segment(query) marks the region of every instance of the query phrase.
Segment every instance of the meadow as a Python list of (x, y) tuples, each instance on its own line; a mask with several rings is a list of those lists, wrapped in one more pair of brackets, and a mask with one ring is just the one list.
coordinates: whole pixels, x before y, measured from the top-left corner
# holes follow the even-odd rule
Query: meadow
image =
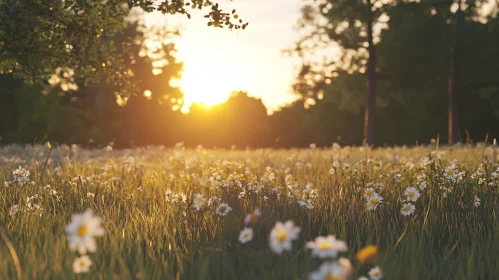
[(281, 150), (269, 149), (252, 150), (188, 148), (179, 143), (173, 148), (154, 147), (115, 150), (110, 146), (103, 149), (86, 149), (76, 146), (54, 145), (11, 145), (0, 148), (0, 279), (497, 279), (499, 272), (499, 187), (499, 159), (497, 146), (478, 145), (365, 148), (332, 146), (326, 149), (318, 148)]

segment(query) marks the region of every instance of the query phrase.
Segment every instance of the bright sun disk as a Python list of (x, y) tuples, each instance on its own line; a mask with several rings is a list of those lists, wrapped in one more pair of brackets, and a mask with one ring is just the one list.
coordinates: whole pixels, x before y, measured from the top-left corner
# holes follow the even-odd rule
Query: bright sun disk
[(192, 103), (201, 103), (207, 106), (211, 106), (225, 102), (230, 96), (233, 91), (246, 87), (247, 83), (244, 78), (244, 74), (237, 71), (233, 71), (228, 62), (222, 64), (214, 60), (205, 59), (202, 61), (198, 61), (194, 64), (184, 64), (184, 71), (181, 79), (179, 83), (184, 95), (184, 106), (182, 109), (183, 112), (187, 112)]

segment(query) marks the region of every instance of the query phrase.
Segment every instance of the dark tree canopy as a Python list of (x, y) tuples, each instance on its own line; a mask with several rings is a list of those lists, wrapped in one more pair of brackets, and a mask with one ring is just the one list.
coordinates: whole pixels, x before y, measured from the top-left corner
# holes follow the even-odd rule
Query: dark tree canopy
[(125, 19), (133, 8), (139, 8), (147, 12), (159, 11), (165, 14), (183, 14), (190, 18), (190, 11), (197, 9), (206, 11), (205, 17), (209, 26), (233, 29), (244, 29), (248, 24), (239, 19), (236, 11), (224, 12), (216, 2), (205, 0), (178, 1), (176, 0), (160, 1), (145, 0), (97, 1), (65, 0), (13, 0), (11, 1), (0, 1), (0, 73), (11, 73), (29, 83), (44, 83), (59, 69), (71, 69), (71, 75), (87, 84), (104, 82), (115, 87), (123, 96), (136, 92), (136, 88), (128, 82), (130, 74), (126, 61), (130, 54), (130, 48), (133, 48), (133, 42), (116, 40), (116, 34), (122, 32), (127, 25)]

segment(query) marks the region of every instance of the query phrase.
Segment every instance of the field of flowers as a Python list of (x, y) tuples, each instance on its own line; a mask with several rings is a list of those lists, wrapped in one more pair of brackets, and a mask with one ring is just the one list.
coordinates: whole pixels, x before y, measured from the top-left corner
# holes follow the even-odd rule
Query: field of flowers
[(156, 147), (125, 150), (101, 149), (85, 149), (75, 146), (53, 146), (47, 145), (13, 145), (0, 148), (0, 279), (335, 279), (497, 279), (499, 272), (499, 157), (495, 146), (424, 147), (377, 148), (341, 147), (282, 150), (235, 150), (185, 149), (181, 143), (171, 149)]

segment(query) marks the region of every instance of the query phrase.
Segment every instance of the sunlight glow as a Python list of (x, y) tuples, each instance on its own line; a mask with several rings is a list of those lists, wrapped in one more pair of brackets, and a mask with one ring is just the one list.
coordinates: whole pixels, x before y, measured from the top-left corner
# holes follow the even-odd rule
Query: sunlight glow
[(244, 90), (248, 83), (246, 77), (248, 73), (243, 73), (232, 68), (230, 63), (225, 62), (223, 63), (218, 62), (214, 59), (204, 58), (201, 60), (190, 60), (197, 62), (192, 65), (185, 65), (185, 70), (182, 75), (182, 79), (179, 83), (181, 88), (184, 93), (184, 105), (181, 112), (188, 112), (192, 103), (202, 103), (207, 106), (211, 106), (225, 102), (230, 96), (233, 91), (241, 89)]

